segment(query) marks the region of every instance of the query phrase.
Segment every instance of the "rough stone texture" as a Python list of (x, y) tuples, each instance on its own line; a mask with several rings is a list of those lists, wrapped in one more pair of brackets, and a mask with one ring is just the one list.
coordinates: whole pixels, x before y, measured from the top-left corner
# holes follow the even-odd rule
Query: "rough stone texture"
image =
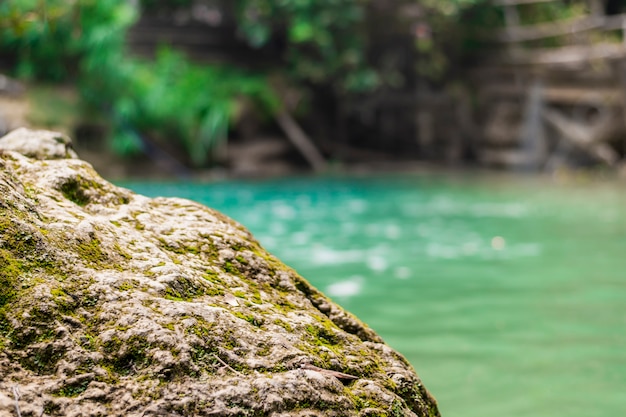
[[(213, 210), (188, 200), (172, 198), (147, 198), (105, 182), (86, 162), (73, 158), (68, 139), (56, 134), (19, 130), (0, 140), (0, 416), (18, 415), (14, 400), (17, 391), (21, 416), (439, 416), (437, 406), (407, 361), (364, 324), (329, 300), (304, 279), (265, 251), (244, 227)], [(303, 363), (356, 376), (357, 380), (341, 380), (329, 374), (299, 367)]]
[(0, 149), (8, 151), (14, 151), (22, 154), (25, 156), (41, 160), (50, 159), (78, 158), (78, 156), (72, 148), (71, 141), (66, 135), (56, 132), (41, 130), (31, 130), (24, 128), (19, 128), (0, 138)]

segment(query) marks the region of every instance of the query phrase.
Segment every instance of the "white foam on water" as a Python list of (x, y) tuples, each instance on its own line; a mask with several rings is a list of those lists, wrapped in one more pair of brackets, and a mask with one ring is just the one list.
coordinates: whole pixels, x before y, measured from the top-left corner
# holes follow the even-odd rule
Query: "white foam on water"
[(278, 202), (272, 206), (272, 212), (275, 217), (280, 218), (286, 220), (290, 220), (296, 218), (296, 210), (292, 206), (282, 203)]
[(278, 235), (282, 235), (286, 234), (288, 230), (285, 224), (277, 222), (272, 222), (269, 229), (270, 233), (275, 236)]
[(411, 275), (411, 269), (405, 266), (400, 266), (395, 268), (394, 267), (393, 274), (395, 278), (404, 280), (405, 279), (409, 279)]
[(353, 276), (348, 279), (344, 281), (340, 281), (329, 285), (325, 288), (325, 293), (332, 297), (336, 297), (343, 298), (351, 297), (357, 295), (361, 292), (363, 284), (363, 277), (359, 276)]
[(429, 243), (426, 249), (426, 253), (429, 257), (433, 258), (454, 259), (459, 258), (461, 255), (459, 249), (453, 246), (445, 245), (437, 243)]
[(304, 231), (300, 231), (293, 234), (291, 236), (292, 243), (296, 245), (303, 245), (309, 242), (311, 237), (310, 234)]
[(359, 250), (343, 250), (345, 251), (334, 250), (321, 245), (319, 246), (315, 246), (310, 252), (310, 260), (312, 264), (323, 265), (334, 264), (332, 265), (351, 263), (359, 263), (363, 262), (366, 256), (365, 251)]
[(353, 234), (359, 231), (359, 226), (355, 223), (348, 222), (346, 223), (341, 223), (340, 227), (341, 227), (342, 234)]
[(369, 269), (371, 270), (380, 272), (386, 270), (388, 267), (388, 263), (386, 259), (380, 256), (372, 256), (367, 259), (366, 263)]
[(347, 205), (351, 213), (358, 214), (365, 212), (368, 204), (367, 201), (358, 199), (348, 200)]
[(529, 210), (526, 205), (519, 203), (483, 203), (470, 206), (468, 214), (480, 217), (493, 217), (516, 218), (520, 218), (528, 215)]
[(394, 224), (388, 224), (390, 225), (386, 225), (384, 232), (386, 238), (393, 240), (395, 240), (399, 238), (401, 234), (401, 230), (399, 226)]

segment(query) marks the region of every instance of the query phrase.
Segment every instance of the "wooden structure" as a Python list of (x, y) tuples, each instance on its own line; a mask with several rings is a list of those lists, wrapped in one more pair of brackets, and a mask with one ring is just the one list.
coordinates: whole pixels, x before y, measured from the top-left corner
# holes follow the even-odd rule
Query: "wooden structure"
[[(481, 64), (473, 69), (471, 77), (476, 87), (480, 114), (485, 115), (479, 123), (482, 127), (480, 158), (483, 164), (530, 169), (553, 169), (562, 163), (592, 161), (614, 166), (623, 158), (626, 133), (626, 14), (607, 15), (605, 5), (601, 0), (588, 0), (588, 13), (577, 18), (530, 25), (521, 25), (519, 11), (532, 4), (562, 1), (558, 0), (494, 0), (494, 4), (503, 9), (507, 27), (490, 35), (496, 51), (481, 59)], [(544, 47), (547, 40), (558, 45), (553, 47)]]
[[(395, 2), (371, 1), (371, 58), (378, 67), (393, 66), (405, 79), (403, 86), (348, 100), (316, 104), (332, 117), (313, 118), (308, 130), (317, 133), (315, 144), (289, 114), (293, 107), (285, 97), (284, 111), (277, 113), (275, 121), (295, 149), (319, 172), (325, 169), (324, 154), (344, 160), (378, 160), (401, 157), (456, 162), (471, 158), (490, 166), (515, 167), (532, 170), (552, 169), (563, 163), (600, 162), (611, 167), (621, 162), (626, 151), (626, 13), (622, 0), (587, 0), (587, 12), (575, 18), (524, 25), (524, 8), (553, 3), (568, 7), (573, 3), (567, 0), (492, 0), (493, 6), (501, 10), (505, 20), (504, 28), (485, 32), (485, 54), (474, 61), (480, 63), (460, 72), (472, 90), (441, 91), (431, 87), (414, 72), (420, 57), (413, 46), (417, 38), (430, 36), (427, 13), (413, 1)], [(280, 60), (280, 45), (270, 45), (263, 49), (253, 49), (239, 38), (229, 0), (196, 0), (188, 7), (145, 15), (129, 34), (129, 46), (139, 55), (150, 56), (160, 44), (173, 44), (198, 62), (234, 62), (254, 68), (270, 67)], [(392, 25), (378, 25), (380, 21), (396, 22)]]

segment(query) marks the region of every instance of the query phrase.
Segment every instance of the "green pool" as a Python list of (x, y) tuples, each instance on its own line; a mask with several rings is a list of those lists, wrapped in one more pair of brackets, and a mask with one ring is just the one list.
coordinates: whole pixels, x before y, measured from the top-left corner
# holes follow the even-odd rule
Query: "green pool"
[(231, 182), (204, 184), (176, 183), (122, 183), (141, 194), (186, 197), (216, 208), (247, 226), (264, 246), (376, 330), (411, 361), (432, 393), (437, 397), (444, 417), (562, 416), (575, 417), (619, 416), (626, 412), (626, 185), (599, 183), (565, 184), (542, 178), (421, 177), (392, 176), (371, 178), (288, 179), (257, 182)]

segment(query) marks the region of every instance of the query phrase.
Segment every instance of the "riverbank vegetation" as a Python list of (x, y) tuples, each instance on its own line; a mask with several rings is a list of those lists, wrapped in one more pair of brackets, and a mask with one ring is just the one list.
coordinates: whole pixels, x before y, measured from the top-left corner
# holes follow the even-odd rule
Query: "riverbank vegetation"
[[(119, 155), (133, 155), (163, 143), (190, 166), (206, 167), (216, 163), (215, 153), (250, 109), (263, 124), (271, 125), (276, 114), (285, 109), (313, 125), (326, 124), (333, 133), (313, 136), (358, 147), (378, 147), (363, 139), (347, 138), (346, 129), (359, 136), (358, 120), (372, 118), (362, 104), (385, 95), (404, 94), (409, 97), (432, 91), (446, 91), (465, 78), (466, 67), (490, 47), (492, 31), (507, 26), (506, 8), (481, 0), (440, 0), (403, 1), (391, 6), (372, 0), (279, 0), (238, 0), (234, 2), (180, 0), (175, 2), (144, 0), (137, 5), (124, 0), (101, 2), (90, 0), (37, 2), (9, 0), (0, 4), (0, 55), (5, 58), (3, 71), (28, 82), (48, 82), (75, 85), (79, 92), (81, 110), (87, 118), (96, 116), (105, 122), (112, 147)], [(192, 59), (174, 44), (158, 45), (156, 53), (149, 57), (133, 53), (129, 33), (144, 16), (169, 14), (174, 16), (181, 10), (209, 12), (209, 25), (217, 26), (231, 20), (234, 36), (251, 54), (244, 63), (225, 59), (206, 63)], [(554, 2), (520, 6), (517, 18), (520, 25), (571, 19), (584, 14), (588, 8), (587, 2)], [(543, 45), (560, 44), (559, 36), (538, 40)], [(253, 51), (261, 51), (267, 59), (259, 64)], [(377, 130), (379, 141), (392, 140)], [(402, 110), (410, 113), (412, 104)]]

